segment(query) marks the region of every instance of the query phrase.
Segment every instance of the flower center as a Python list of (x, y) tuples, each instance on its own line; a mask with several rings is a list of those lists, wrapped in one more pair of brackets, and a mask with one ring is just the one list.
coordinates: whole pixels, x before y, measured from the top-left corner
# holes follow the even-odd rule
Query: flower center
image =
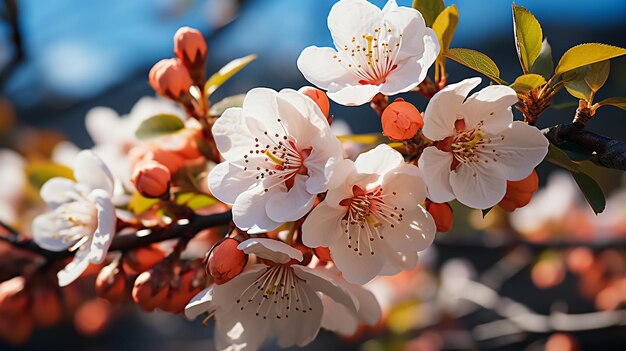
[(389, 194), (383, 194), (383, 188), (379, 186), (371, 190), (365, 190), (355, 184), (352, 189), (353, 193), (353, 197), (340, 201), (340, 205), (347, 207), (347, 211), (342, 220), (344, 231), (348, 238), (348, 248), (351, 248), (361, 256), (364, 246), (363, 242), (366, 242), (371, 255), (375, 254), (372, 242), (377, 239), (384, 240), (382, 233), (386, 226), (393, 228), (403, 220), (403, 213), (405, 209), (390, 205), (387, 198), (397, 196), (396, 191)]
[(305, 313), (312, 310), (312, 306), (305, 291), (306, 285), (304, 281), (296, 275), (290, 265), (286, 264), (277, 264), (270, 267), (243, 291), (236, 302), (242, 311), (246, 309), (255, 309), (255, 315), (264, 319), (268, 317), (277, 319), (288, 318), (290, 313)]
[(397, 66), (396, 61), (402, 38), (402, 34), (394, 35), (393, 31), (384, 24), (384, 26), (375, 28), (373, 33), (366, 33), (352, 37), (351, 42), (338, 49), (339, 53), (332, 57), (359, 78), (359, 84), (364, 85), (380, 85), (386, 82), (387, 77)]
[(97, 227), (97, 210), (94, 204), (76, 195), (76, 201), (64, 204), (55, 210), (57, 232), (52, 235), (52, 238), (61, 240), (65, 243), (73, 245), (68, 250), (74, 251), (84, 244), (93, 234)]

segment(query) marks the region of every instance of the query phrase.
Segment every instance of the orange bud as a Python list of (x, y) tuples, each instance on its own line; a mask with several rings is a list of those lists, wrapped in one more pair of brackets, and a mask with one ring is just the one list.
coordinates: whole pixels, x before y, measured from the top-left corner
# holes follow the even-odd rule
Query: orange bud
[(178, 58), (188, 69), (196, 85), (201, 86), (204, 84), (204, 69), (208, 50), (206, 42), (201, 32), (195, 29), (188, 27), (180, 27), (174, 36), (174, 53)]
[(453, 212), (451, 206), (447, 203), (437, 203), (433, 202), (429, 199), (426, 199), (425, 206), (426, 210), (432, 215), (436, 225), (437, 232), (447, 232), (452, 228)]
[(383, 130), (383, 134), (393, 140), (405, 140), (414, 137), (419, 130), (423, 127), (424, 123), (422, 115), (416, 107), (400, 98), (398, 98), (383, 111), (381, 119)]
[(185, 130), (165, 136), (159, 139), (159, 149), (168, 152), (173, 152), (185, 159), (195, 159), (201, 156), (196, 139), (200, 137), (200, 131), (193, 129), (185, 129)]
[(227, 282), (241, 273), (247, 261), (247, 258), (244, 252), (237, 249), (239, 242), (232, 238), (227, 238), (216, 245), (212, 250), (208, 260), (207, 269), (207, 273), (212, 276), (215, 283), (219, 285)]
[(165, 254), (158, 246), (153, 244), (153, 245), (146, 247), (141, 247), (133, 251), (125, 253), (123, 260), (123, 265), (124, 271), (131, 273), (136, 273), (138, 274), (150, 269), (163, 260)]
[(148, 271), (141, 273), (136, 279), (132, 291), (132, 297), (136, 304), (143, 310), (149, 312), (153, 311), (155, 308), (163, 306), (169, 291), (169, 281), (170, 275), (165, 272), (161, 267), (157, 266), (156, 267)]
[(314, 248), (314, 252), (320, 261), (325, 262), (332, 262), (332, 258), (331, 257), (329, 248), (325, 247), (316, 247), (318, 248)]
[(538, 189), (539, 180), (536, 172), (534, 169), (529, 176), (519, 181), (507, 181), (507, 187), (505, 196), (498, 205), (505, 210), (511, 212), (518, 208), (526, 206), (530, 201), (533, 195)]
[(81, 305), (74, 316), (74, 325), (77, 331), (83, 335), (88, 336), (94, 336), (99, 334), (105, 330), (111, 318), (112, 311), (111, 306), (107, 301), (99, 299), (93, 299), (95, 300), (88, 301)]
[(155, 64), (149, 72), (149, 78), (150, 84), (157, 94), (167, 97), (175, 101), (179, 101), (184, 96), (189, 95), (189, 90), (193, 83), (192, 79), (189, 72), (182, 62), (177, 59), (163, 59)]
[(25, 277), (19, 276), (0, 283), (0, 313), (7, 314), (22, 314), (26, 309), (29, 302), (29, 297), (27, 292), (25, 289)]
[(196, 279), (198, 272), (193, 269), (186, 272), (182, 273), (175, 285), (174, 284), (170, 285), (168, 297), (162, 308), (164, 311), (172, 313), (181, 313), (189, 302), (196, 294), (200, 292), (201, 288), (199, 284), (196, 284)]
[(145, 160), (136, 164), (133, 171), (132, 181), (139, 193), (146, 198), (159, 198), (168, 193), (170, 187), (171, 177), (170, 171), (163, 165), (155, 161)]
[(34, 288), (32, 295), (32, 314), (35, 324), (41, 327), (49, 327), (53, 326), (59, 322), (62, 316), (62, 308), (60, 299), (58, 293), (50, 287), (43, 286), (39, 286)]
[(158, 148), (149, 151), (143, 156), (142, 160), (152, 160), (160, 163), (165, 166), (169, 170), (171, 174), (175, 173), (183, 167), (185, 161), (182, 156), (175, 152)]
[(579, 350), (579, 343), (574, 337), (569, 334), (559, 333), (555, 333), (550, 336), (545, 346), (545, 351), (575, 351)]
[(33, 331), (34, 325), (32, 317), (28, 314), (21, 314), (23, 315), (12, 316), (8, 318), (4, 315), (0, 321), (0, 339), (10, 345), (17, 346), (25, 344), (29, 339)]
[(126, 292), (126, 275), (119, 265), (119, 261), (114, 261), (103, 268), (99, 273), (96, 279), (95, 284), (97, 295), (113, 303), (119, 303), (124, 301), (128, 296)]
[(328, 118), (329, 114), (330, 106), (329, 100), (325, 92), (316, 88), (309, 86), (305, 86), (301, 88), (300, 87), (299, 92), (307, 96), (313, 100), (317, 105), (320, 109), (324, 116)]

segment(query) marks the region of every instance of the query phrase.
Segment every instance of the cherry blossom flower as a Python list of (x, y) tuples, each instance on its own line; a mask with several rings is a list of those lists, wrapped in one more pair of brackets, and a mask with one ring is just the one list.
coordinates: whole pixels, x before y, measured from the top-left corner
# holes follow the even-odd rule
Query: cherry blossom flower
[(433, 64), (440, 50), (436, 35), (432, 29), (426, 27), (422, 16), (415, 8), (399, 7), (395, 0), (389, 0), (382, 10), (365, 0), (341, 0), (334, 5), (328, 17), (328, 25), (336, 48), (310, 46), (303, 50), (297, 62), (298, 67), (308, 81), (317, 86), (328, 91), (328, 97), (340, 104), (349, 106), (366, 104), (378, 93), (392, 95), (411, 90), (426, 78), (428, 68)]
[(310, 247), (328, 247), (336, 267), (342, 272), (345, 279), (352, 283), (364, 284), (379, 274), (394, 274), (414, 267), (417, 261), (417, 252), (426, 249), (433, 241), (436, 228), (433, 218), (420, 204), (426, 199), (426, 188), (417, 168), (412, 165), (403, 164), (403, 158), (400, 153), (384, 144), (362, 154), (355, 161), (345, 160), (339, 164), (332, 178), (326, 198), (308, 216), (302, 227), (303, 243)]
[[(380, 309), (373, 295), (361, 287), (351, 285), (342, 280), (336, 273), (324, 268), (311, 268), (295, 264), (303, 259), (302, 252), (278, 240), (266, 239), (248, 239), (240, 244), (238, 248), (248, 254), (254, 254), (267, 263), (255, 264), (247, 267), (240, 275), (221, 285), (213, 285), (193, 298), (186, 308), (186, 316), (191, 319), (206, 313), (216, 319), (215, 338), (217, 350), (256, 350), (271, 332), (276, 336), (279, 346), (286, 347), (295, 345), (303, 346), (311, 342), (318, 333), (323, 320), (343, 317), (339, 315), (347, 310), (361, 320), (374, 325), (380, 317)], [(326, 309), (322, 299), (328, 299), (346, 309)]]
[(115, 232), (116, 220), (115, 209), (110, 199), (113, 191), (113, 178), (104, 163), (91, 151), (86, 150), (79, 153), (76, 158), (74, 170), (74, 176), (77, 182), (64, 178), (53, 178), (44, 184), (40, 194), (49, 207), (51, 211), (36, 217), (33, 223), (33, 239), (42, 248), (53, 251), (62, 251), (66, 250), (75, 251), (74, 259), (62, 270), (58, 273), (59, 285), (65, 286), (71, 283), (83, 273), (90, 263), (98, 264), (104, 261)]
[(438, 203), (447, 202), (455, 198), (469, 207), (480, 209), (486, 209), (498, 203), (505, 196), (507, 180), (516, 181), (526, 178), (544, 158), (547, 153), (548, 141), (538, 129), (519, 121), (513, 121), (511, 106), (517, 102), (516, 92), (507, 86), (497, 85), (487, 87), (468, 97), (468, 93), (481, 83), (481, 78), (472, 78), (448, 86), (433, 96), (425, 110), (423, 133), (427, 138), (435, 141), (435, 146), (427, 147), (419, 159), (419, 166), (423, 173), (428, 188), (429, 198)]
[(222, 202), (233, 205), (233, 219), (237, 226), (252, 233), (273, 230), (283, 222), (297, 220), (306, 214), (312, 207), (317, 194), (325, 191), (334, 167), (342, 158), (342, 146), (333, 135), (326, 119), (316, 104), (309, 98), (289, 88), (278, 92), (264, 88), (255, 88), (246, 95), (242, 108), (230, 108), (217, 120), (212, 129), (217, 147), (225, 161), (214, 168), (209, 175), (209, 186), (213, 194)]

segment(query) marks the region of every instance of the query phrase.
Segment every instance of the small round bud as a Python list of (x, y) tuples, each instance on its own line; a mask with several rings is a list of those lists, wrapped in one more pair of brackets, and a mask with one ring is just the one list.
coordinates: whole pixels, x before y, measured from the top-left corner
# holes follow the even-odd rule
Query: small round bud
[(194, 129), (186, 129), (163, 137), (159, 139), (159, 143), (158, 145), (159, 149), (165, 152), (173, 152), (175, 153), (184, 159), (191, 160), (196, 159), (201, 156), (197, 141), (201, 134), (200, 130)]
[[(170, 284), (169, 293), (167, 299), (162, 308), (164, 311), (172, 313), (182, 313), (190, 300), (198, 293), (199, 293), (202, 287), (198, 283), (198, 271), (194, 269), (189, 270), (181, 273), (180, 278)], [(205, 273), (201, 271), (202, 277)]]
[(79, 307), (74, 316), (74, 328), (81, 334), (87, 336), (95, 336), (105, 331), (108, 324), (111, 320), (112, 314), (112, 307), (110, 303), (101, 299), (93, 299), (84, 303)]
[(0, 313), (5, 314), (22, 314), (27, 308), (29, 301), (29, 297), (26, 289), (25, 288), (25, 277), (19, 276), (0, 283)]
[(405, 140), (414, 137), (419, 130), (423, 127), (424, 123), (422, 115), (416, 107), (400, 98), (398, 98), (383, 111), (381, 119), (383, 131), (384, 135), (393, 140)]
[(157, 162), (163, 165), (173, 174), (180, 170), (184, 165), (185, 161), (183, 157), (177, 153), (173, 151), (165, 150), (160, 148), (156, 148), (152, 150), (147, 152), (143, 156), (142, 160), (152, 160)]
[(132, 291), (132, 297), (136, 304), (143, 310), (149, 312), (153, 311), (155, 308), (163, 306), (169, 291), (169, 284), (170, 274), (167, 274), (163, 267), (157, 266), (150, 270), (142, 273), (136, 278)]
[(213, 277), (215, 284), (219, 285), (227, 282), (241, 273), (247, 261), (247, 257), (243, 251), (237, 249), (239, 242), (232, 238), (226, 238), (215, 246), (212, 250), (208, 260), (207, 269), (207, 273)]
[(123, 267), (126, 272), (139, 274), (153, 267), (164, 259), (165, 253), (156, 245), (155, 244), (145, 247), (141, 247), (129, 252), (125, 253), (123, 259)]
[(426, 210), (430, 213), (434, 220), (436, 225), (437, 232), (447, 232), (452, 228), (453, 213), (452, 209), (448, 203), (437, 203), (433, 202), (429, 199), (426, 199), (425, 206)]
[(301, 88), (300, 87), (299, 92), (307, 96), (313, 100), (317, 105), (320, 109), (324, 116), (328, 118), (330, 109), (330, 105), (329, 100), (325, 92), (319, 89), (309, 86), (305, 86)]
[(188, 69), (195, 84), (201, 87), (204, 83), (204, 71), (208, 49), (207, 48), (207, 44), (201, 32), (195, 29), (188, 27), (182, 27), (174, 34), (174, 53), (178, 58)]
[(95, 284), (97, 295), (113, 303), (119, 303), (125, 301), (127, 297), (126, 286), (127, 288), (126, 275), (119, 265), (119, 261), (114, 261), (103, 268), (99, 273), (96, 279)]
[(171, 177), (170, 171), (164, 166), (158, 162), (146, 160), (136, 164), (133, 171), (132, 181), (139, 193), (146, 198), (159, 198), (168, 193), (170, 187)]
[(155, 64), (149, 72), (149, 80), (152, 87), (157, 94), (167, 97), (175, 101), (179, 101), (184, 96), (189, 95), (189, 89), (193, 84), (193, 82), (189, 72), (182, 62), (177, 59), (163, 59)]
[(57, 292), (52, 288), (48, 286), (38, 286), (33, 289), (32, 296), (32, 304), (31, 308), (33, 319), (36, 325), (42, 327), (50, 327), (58, 323), (62, 316), (62, 308), (60, 298)]
[(511, 212), (518, 208), (526, 206), (531, 200), (532, 196), (538, 189), (539, 182), (538, 175), (534, 169), (529, 176), (519, 181), (507, 181), (507, 186), (505, 195), (498, 205), (505, 210)]

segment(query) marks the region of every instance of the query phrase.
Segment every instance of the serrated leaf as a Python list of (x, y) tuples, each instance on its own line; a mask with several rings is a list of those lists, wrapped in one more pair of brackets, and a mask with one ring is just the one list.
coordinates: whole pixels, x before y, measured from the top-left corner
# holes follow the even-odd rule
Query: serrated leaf
[(217, 72), (212, 75), (206, 82), (204, 86), (204, 94), (207, 98), (225, 82), (238, 72), (245, 67), (250, 63), (255, 60), (257, 56), (254, 54), (233, 60), (224, 66)]
[(563, 73), (583, 66), (621, 56), (626, 54), (626, 49), (620, 47), (598, 43), (588, 43), (584, 44), (581, 44), (567, 50), (560, 60), (555, 70), (555, 74), (559, 75)]
[(443, 11), (444, 7), (444, 0), (414, 0), (412, 7), (420, 12), (425, 20), (426, 26), (431, 27), (439, 14)]
[(450, 48), (446, 54), (447, 57), (488, 77), (500, 84), (506, 84), (500, 77), (500, 72), (494, 61), (486, 55), (480, 52), (471, 49), (455, 48)]
[(572, 161), (566, 153), (562, 150), (552, 144), (549, 144), (548, 151), (547, 156), (546, 154), (545, 160), (550, 162), (556, 165), (566, 169), (572, 172), (580, 172), (580, 165)]
[(589, 101), (591, 98), (592, 91), (584, 79), (587, 70), (587, 66), (584, 66), (564, 73), (563, 78), (563, 85), (569, 94), (577, 98), (582, 100)]
[(43, 185), (49, 180), (56, 177), (61, 177), (74, 180), (72, 169), (66, 166), (49, 161), (35, 161), (28, 164), (25, 168), (25, 173), (29, 183), (33, 188), (39, 191)]
[(554, 64), (552, 56), (552, 52), (551, 47), (545, 38), (542, 43), (542, 48), (531, 69), (531, 73), (540, 74), (546, 79), (550, 79), (552, 77), (554, 69)]
[(621, 109), (626, 110), (626, 98), (624, 97), (611, 97), (613, 98), (608, 98), (599, 102), (598, 105), (601, 106), (612, 106), (617, 107)]
[(143, 121), (139, 126), (135, 132), (136, 137), (141, 140), (150, 139), (174, 133), (184, 128), (185, 126), (184, 122), (177, 116), (172, 114), (158, 114)]
[(519, 94), (523, 95), (536, 88), (546, 84), (547, 83), (544, 77), (540, 75), (536, 74), (526, 74), (516, 78), (516, 80), (509, 86), (513, 89)]
[(606, 204), (605, 196), (601, 188), (598, 184), (593, 178), (586, 174), (582, 173), (571, 172), (571, 173), (583, 194), (584, 194), (585, 198), (595, 213), (598, 214), (604, 211)]
[(456, 30), (458, 23), (459, 16), (458, 15), (458, 10), (455, 4), (447, 7), (438, 15), (433, 24), (432, 28), (435, 32), (438, 38), (440, 46), (440, 52), (439, 56), (442, 57), (448, 51), (452, 39)]
[(128, 204), (128, 209), (136, 215), (142, 214), (143, 213), (150, 209), (160, 201), (157, 199), (152, 199), (146, 198), (142, 196), (137, 192), (132, 194)]
[(210, 109), (210, 116), (221, 116), (226, 109), (233, 107), (243, 107), (243, 102), (245, 98), (245, 94), (239, 94), (237, 95), (229, 96), (212, 105)]
[(528, 73), (530, 72), (535, 61), (541, 52), (543, 35), (540, 24), (530, 11), (523, 7), (512, 4), (515, 40), (518, 56), (524, 73)]
[(587, 72), (584, 79), (587, 84), (594, 93), (598, 91), (606, 82), (608, 78), (610, 70), (610, 61), (606, 60), (592, 64), (587, 66)]

